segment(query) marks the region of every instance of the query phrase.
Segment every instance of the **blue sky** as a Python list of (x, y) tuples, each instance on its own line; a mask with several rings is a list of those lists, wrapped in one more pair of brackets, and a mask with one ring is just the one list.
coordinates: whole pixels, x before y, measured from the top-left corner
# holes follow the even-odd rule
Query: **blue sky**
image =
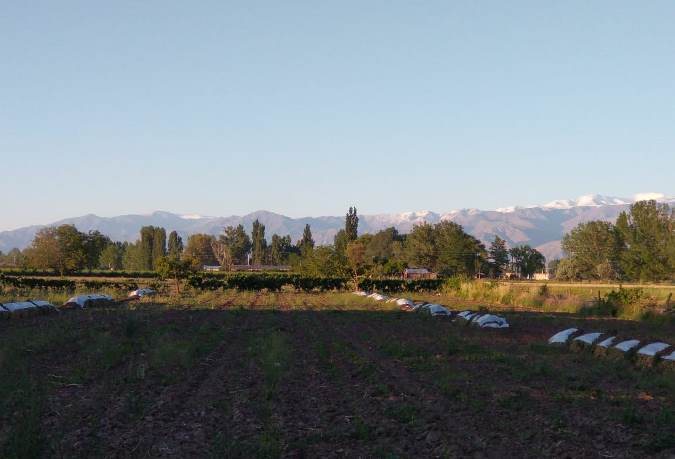
[(0, 7), (0, 171), (0, 228), (11, 228), (84, 214), (112, 215), (162, 210), (218, 215), (242, 214), (263, 208), (292, 216), (341, 214), (354, 203), (362, 214), (426, 209), (445, 211), (462, 207), (492, 208), (545, 202), (595, 192), (622, 197), (649, 190), (675, 195), (675, 4), (671, 1), (517, 2), (490, 1), (190, 2), (154, 1), (64, 2), (6, 1)]

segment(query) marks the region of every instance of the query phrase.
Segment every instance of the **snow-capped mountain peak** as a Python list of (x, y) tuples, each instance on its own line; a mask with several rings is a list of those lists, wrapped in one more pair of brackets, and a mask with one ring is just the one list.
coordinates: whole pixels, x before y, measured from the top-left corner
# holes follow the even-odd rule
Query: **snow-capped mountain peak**
[[(543, 205), (541, 207), (549, 209), (570, 209), (574, 207), (595, 207), (630, 204), (639, 200), (650, 199), (654, 198), (650, 196), (657, 196), (663, 199), (665, 195), (658, 193), (642, 193), (637, 195), (634, 199), (606, 196), (598, 194), (583, 195), (574, 200), (567, 199), (555, 200)], [(642, 197), (641, 199), (637, 199), (638, 195)]]

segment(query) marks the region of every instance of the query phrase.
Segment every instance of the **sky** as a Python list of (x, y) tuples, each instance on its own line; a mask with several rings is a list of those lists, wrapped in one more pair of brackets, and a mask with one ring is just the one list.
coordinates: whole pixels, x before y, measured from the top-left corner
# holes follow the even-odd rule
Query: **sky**
[(440, 212), (469, 207), (485, 209), (540, 203), (592, 193), (623, 197), (650, 191), (675, 194), (675, 1), (410, 1), (142, 1), (6, 1), (0, 7), (0, 230), (92, 213), (103, 216), (159, 211), (224, 216), (264, 209), (292, 216), (342, 215), (351, 204), (365, 214), (429, 209)]

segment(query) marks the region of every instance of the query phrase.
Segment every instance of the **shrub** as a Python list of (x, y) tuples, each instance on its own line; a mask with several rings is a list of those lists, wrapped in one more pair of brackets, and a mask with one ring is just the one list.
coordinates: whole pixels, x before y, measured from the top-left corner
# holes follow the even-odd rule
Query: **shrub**
[(349, 279), (339, 277), (317, 276), (289, 273), (246, 273), (202, 274), (192, 275), (188, 280), (188, 286), (198, 290), (211, 290), (226, 289), (249, 290), (253, 291), (258, 290), (281, 291), (282, 287), (289, 285), (297, 290), (308, 291), (317, 290), (321, 291), (346, 289)]
[(435, 291), (440, 289), (445, 283), (445, 279), (423, 279), (415, 280), (393, 279), (363, 279), (358, 282), (358, 288), (362, 290), (382, 292), (387, 293), (404, 292)]
[(89, 290), (98, 290), (108, 288), (122, 290), (133, 290), (138, 288), (137, 283), (130, 281), (122, 281), (124, 282), (101, 280), (87, 280), (77, 281), (69, 279), (57, 279), (34, 277), (16, 277), (0, 274), (0, 286), (5, 287), (12, 287), (18, 289), (47, 289), (68, 292), (73, 292), (79, 287)]

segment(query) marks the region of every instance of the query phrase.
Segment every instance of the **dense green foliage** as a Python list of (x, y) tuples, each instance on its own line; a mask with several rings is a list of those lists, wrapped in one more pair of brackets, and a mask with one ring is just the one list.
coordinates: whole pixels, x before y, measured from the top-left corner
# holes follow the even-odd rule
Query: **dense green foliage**
[(175, 258), (180, 258), (181, 255), (184, 249), (183, 245), (183, 241), (176, 231), (172, 231), (169, 235), (168, 246), (167, 245), (168, 256)]
[(361, 279), (358, 283), (358, 288), (362, 290), (390, 293), (405, 292), (432, 291), (436, 291), (442, 288), (445, 282), (445, 279), (426, 279), (414, 280), (392, 279)]
[(0, 273), (0, 286), (5, 288), (10, 287), (21, 289), (47, 289), (58, 290), (68, 292), (73, 292), (79, 287), (90, 290), (98, 290), (103, 288), (107, 288), (125, 290), (133, 290), (139, 287), (137, 283), (132, 281), (123, 281), (93, 280), (89, 279), (83, 280), (77, 280), (62, 278), (50, 278), (9, 276)]
[(265, 226), (256, 219), (252, 225), (252, 235), (251, 254), (253, 265), (261, 265), (265, 263), (267, 246), (265, 236)]
[(157, 260), (156, 265), (156, 270), (161, 279), (174, 279), (176, 290), (180, 294), (180, 281), (187, 277), (191, 270), (191, 264), (189, 260), (182, 260), (177, 257), (171, 256), (165, 256)]
[[(105, 270), (94, 270), (92, 271), (83, 271), (70, 273), (71, 276), (78, 276), (110, 278), (157, 278), (158, 276), (157, 271), (133, 271), (115, 270), (111, 271)], [(19, 269), (12, 268), (0, 269), (0, 275), (4, 275), (8, 277), (34, 276), (45, 277), (51, 277), (60, 276), (59, 272), (51, 270)]]
[(318, 290), (322, 291), (331, 290), (341, 290), (347, 287), (348, 279), (339, 277), (314, 276), (289, 273), (228, 273), (224, 275), (209, 275), (203, 274), (191, 276), (188, 280), (188, 285), (193, 288), (207, 290), (229, 289), (246, 290), (259, 290), (266, 289), (272, 291), (278, 291), (285, 286), (291, 286), (296, 289), (306, 291)]
[(511, 264), (513, 269), (522, 277), (529, 278), (536, 272), (543, 270), (545, 267), (545, 258), (541, 253), (527, 245), (523, 245), (512, 248), (508, 251), (512, 261)]
[(506, 241), (498, 236), (496, 236), (489, 248), (488, 254), (489, 260), (488, 258), (489, 273), (491, 277), (499, 278), (503, 275), (508, 266), (509, 260), (509, 252), (506, 245)]
[(654, 201), (643, 201), (633, 204), (628, 212), (622, 212), (615, 224), (599, 221), (594, 221), (581, 224), (564, 237), (561, 248), (569, 255), (557, 265), (555, 273), (557, 278), (563, 280), (593, 280), (602, 279), (613, 280), (652, 281), (671, 280), (675, 279), (675, 211), (666, 204), (659, 204)]
[(213, 245), (215, 242), (215, 238), (210, 235), (200, 233), (189, 236), (186, 246), (183, 253), (184, 257), (194, 260), (194, 263), (199, 266), (211, 266), (219, 264), (213, 252)]

